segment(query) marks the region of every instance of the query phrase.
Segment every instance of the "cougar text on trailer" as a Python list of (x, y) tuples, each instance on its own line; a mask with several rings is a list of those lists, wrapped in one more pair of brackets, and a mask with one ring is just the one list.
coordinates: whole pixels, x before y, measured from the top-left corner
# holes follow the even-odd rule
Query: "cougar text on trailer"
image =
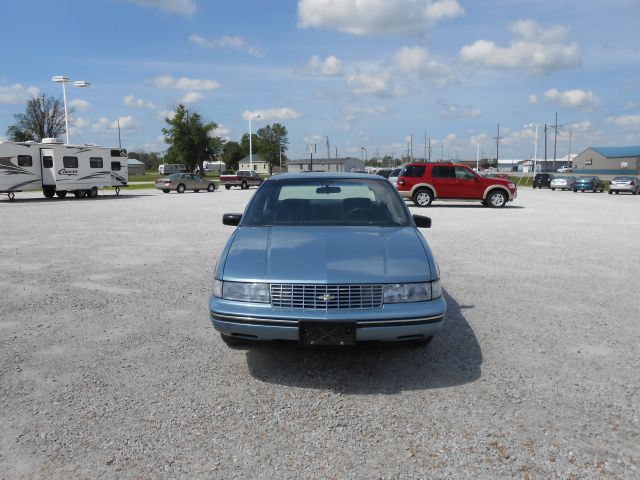
[(77, 198), (97, 196), (98, 189), (105, 187), (114, 187), (117, 196), (121, 187), (127, 186), (128, 176), (127, 154), (124, 150), (101, 147), (93, 145), (65, 145), (58, 139), (43, 139), (42, 143), (32, 142), (0, 142), (0, 193), (5, 193), (12, 201), (16, 192), (41, 188), (45, 197), (52, 198), (56, 195), (61, 198), (72, 192)]

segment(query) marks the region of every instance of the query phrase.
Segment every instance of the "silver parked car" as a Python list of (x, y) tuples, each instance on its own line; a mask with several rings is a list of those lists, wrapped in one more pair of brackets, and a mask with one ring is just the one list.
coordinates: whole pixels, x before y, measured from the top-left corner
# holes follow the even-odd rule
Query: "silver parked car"
[(618, 194), (621, 192), (628, 192), (634, 195), (638, 194), (640, 191), (640, 182), (638, 178), (633, 176), (619, 176), (612, 179), (609, 184), (608, 193), (610, 194), (614, 193)]
[(192, 190), (197, 193), (201, 190), (205, 190), (212, 192), (217, 189), (215, 182), (204, 178), (196, 174), (186, 173), (176, 173), (163, 178), (156, 180), (155, 184), (155, 188), (161, 190), (165, 193), (168, 193), (173, 190), (177, 191), (179, 193), (183, 193), (187, 190)]
[(351, 345), (362, 342), (375, 341), (428, 343), (444, 321), (446, 308), (439, 277), (439, 270), (428, 245), (418, 228), (431, 226), (429, 217), (411, 215), (400, 195), (384, 177), (363, 174), (305, 173), (301, 174), (281, 174), (266, 180), (254, 195), (243, 214), (224, 214), (222, 223), (236, 226), (219, 259), (209, 304), (211, 322), (227, 344), (257, 341), (289, 341), (307, 345)]
[(555, 177), (551, 180), (550, 185), (550, 189), (553, 190), (559, 189), (566, 190), (572, 190), (576, 180), (576, 177), (572, 176), (561, 176), (559, 177)]
[(388, 181), (395, 187), (398, 179), (402, 170), (402, 168), (397, 168), (393, 170), (392, 170), (388, 177)]

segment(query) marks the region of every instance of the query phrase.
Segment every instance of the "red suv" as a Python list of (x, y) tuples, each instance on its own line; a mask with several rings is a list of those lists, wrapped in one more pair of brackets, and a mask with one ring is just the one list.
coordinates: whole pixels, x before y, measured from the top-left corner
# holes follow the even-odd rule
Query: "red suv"
[(509, 201), (513, 201), (517, 196), (517, 186), (511, 181), (506, 179), (482, 177), (466, 166), (449, 163), (428, 163), (426, 164), (409, 164), (404, 167), (400, 174), (395, 187), (403, 197), (412, 199), (416, 205), (425, 207), (430, 205), (434, 199), (451, 200), (480, 200), (483, 205), (496, 208), (502, 207)]

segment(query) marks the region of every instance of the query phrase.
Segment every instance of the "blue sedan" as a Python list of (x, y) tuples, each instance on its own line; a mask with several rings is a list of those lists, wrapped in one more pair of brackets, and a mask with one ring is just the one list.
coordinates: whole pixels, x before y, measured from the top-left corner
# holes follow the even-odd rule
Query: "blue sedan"
[(349, 345), (373, 341), (428, 343), (444, 322), (446, 307), (439, 276), (439, 270), (427, 242), (418, 229), (430, 227), (432, 221), (427, 217), (412, 215), (393, 186), (383, 177), (360, 174), (303, 173), (278, 175), (264, 182), (245, 209), (244, 214), (224, 214), (222, 223), (237, 227), (226, 244), (215, 271), (214, 287), (209, 304), (212, 324), (228, 345), (258, 341), (288, 341), (306, 345)]

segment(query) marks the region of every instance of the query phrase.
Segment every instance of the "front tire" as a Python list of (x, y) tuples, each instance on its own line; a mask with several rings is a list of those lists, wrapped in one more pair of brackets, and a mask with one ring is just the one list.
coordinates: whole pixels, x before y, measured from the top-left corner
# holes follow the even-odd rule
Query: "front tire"
[(430, 206), (433, 200), (433, 195), (431, 191), (427, 189), (421, 189), (416, 191), (413, 195), (412, 199), (415, 205), (422, 207), (426, 207)]
[(228, 183), (226, 186), (225, 184), (225, 189), (228, 190), (230, 190), (231, 187)]
[(186, 188), (184, 184), (179, 184), (177, 187), (177, 193), (181, 193), (181, 194), (185, 192)]
[(489, 193), (487, 200), (488, 200), (488, 205), (492, 208), (501, 208), (505, 206), (508, 200), (508, 198), (503, 190), (494, 190)]
[(248, 189), (248, 185), (246, 181), (243, 181), (241, 185), (241, 189)]

